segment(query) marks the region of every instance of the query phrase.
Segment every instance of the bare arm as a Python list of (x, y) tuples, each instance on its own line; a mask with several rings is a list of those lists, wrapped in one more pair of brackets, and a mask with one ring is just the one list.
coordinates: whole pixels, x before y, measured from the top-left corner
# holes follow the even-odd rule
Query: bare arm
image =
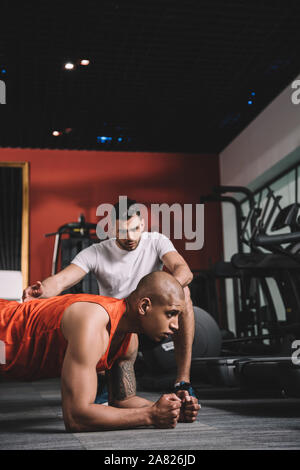
[(58, 273), (52, 276), (47, 278), (41, 282), (39, 281), (35, 284), (26, 288), (23, 293), (23, 301), (31, 300), (34, 298), (47, 298), (52, 297), (58, 295), (63, 291), (71, 287), (79, 282), (87, 274), (84, 270), (74, 264), (71, 264)]
[(172, 251), (165, 254), (162, 258), (163, 263), (170, 272), (178, 281), (183, 287), (187, 286), (193, 279), (193, 275), (188, 265), (183, 258), (177, 251)]
[[(136, 385), (134, 369), (134, 364), (137, 354), (138, 342), (137, 338), (134, 337), (127, 354), (127, 360), (123, 360), (113, 366), (111, 370), (107, 372), (109, 389), (109, 404), (115, 406), (124, 408), (133, 407), (142, 407), (153, 406), (155, 403), (137, 396), (136, 395)], [(189, 396), (188, 391), (179, 391), (177, 394), (181, 401), (181, 405), (179, 421), (191, 423), (195, 421), (199, 410), (201, 407), (198, 402), (197, 398)]]
[(140, 397), (136, 396), (136, 382), (134, 366), (138, 350), (138, 340), (137, 335), (132, 335), (131, 342), (125, 358), (120, 361), (115, 363), (111, 369), (106, 373), (108, 381), (109, 401), (110, 405), (121, 408), (140, 407), (150, 406), (155, 403)]
[(190, 368), (192, 353), (192, 347), (194, 336), (195, 325), (193, 308), (188, 285), (193, 280), (193, 275), (183, 257), (175, 251), (172, 251), (165, 254), (162, 258), (164, 264), (170, 272), (180, 283), (184, 289), (185, 299), (185, 310), (179, 320), (179, 331), (174, 334), (175, 355), (177, 366), (177, 373), (176, 382), (184, 381), (189, 382), (190, 380)]
[[(134, 399), (135, 395), (130, 391), (130, 397), (123, 395), (123, 400), (119, 400), (112, 406), (94, 404), (97, 388), (96, 364), (107, 348), (108, 342), (108, 335), (104, 319), (106, 315), (93, 314), (89, 315), (89, 322), (86, 321), (86, 316), (81, 313), (75, 317), (69, 316), (67, 325), (63, 325), (63, 332), (68, 341), (68, 345), (63, 365), (61, 385), (62, 389), (62, 401), (63, 413), (66, 430), (73, 432), (81, 432), (132, 428), (142, 426), (154, 425), (158, 427), (175, 427), (178, 419), (181, 405), (180, 400), (173, 394), (163, 396), (155, 405), (143, 403)], [(121, 408), (116, 407), (116, 403), (120, 406), (124, 402), (125, 406)], [(96, 307), (103, 308), (97, 305)]]

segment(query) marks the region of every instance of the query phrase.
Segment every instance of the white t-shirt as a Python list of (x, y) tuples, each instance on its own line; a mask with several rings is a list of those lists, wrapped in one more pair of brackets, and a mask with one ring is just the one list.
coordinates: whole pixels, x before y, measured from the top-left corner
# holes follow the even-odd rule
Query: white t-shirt
[(121, 299), (127, 297), (136, 287), (141, 278), (154, 271), (162, 270), (163, 266), (161, 259), (168, 252), (176, 250), (172, 242), (164, 235), (157, 232), (144, 232), (136, 249), (131, 251), (127, 251), (119, 248), (114, 237), (96, 244), (94, 244), (78, 253), (71, 262), (87, 272), (92, 271), (97, 279), (99, 288), (99, 294), (105, 296), (113, 297)]

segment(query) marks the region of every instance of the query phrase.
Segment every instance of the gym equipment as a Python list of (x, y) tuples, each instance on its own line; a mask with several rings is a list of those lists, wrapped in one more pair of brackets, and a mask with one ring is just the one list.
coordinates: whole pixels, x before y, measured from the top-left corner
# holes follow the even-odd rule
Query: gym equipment
[[(294, 268), (298, 264), (299, 258), (294, 256), (297, 244), (300, 239), (296, 231), (300, 231), (299, 216), (299, 203), (292, 204), (282, 209), (279, 202), (281, 197), (275, 195), (272, 190), (268, 187), (266, 202), (262, 208), (260, 198), (256, 203), (253, 193), (247, 188), (228, 186), (215, 188), (215, 195), (201, 199), (206, 200), (224, 200), (218, 195), (228, 192), (243, 192), (249, 203), (249, 211), (248, 215), (242, 213), (241, 208), (238, 212), (237, 223), (239, 238), (239, 246), (243, 247), (232, 258), (230, 263), (233, 268), (232, 275), (227, 275), (226, 279), (232, 279), (233, 285), (236, 327), (238, 336), (246, 336), (261, 333), (262, 323), (266, 321), (266, 313), (270, 322), (276, 322), (276, 315), (271, 293), (266, 281), (267, 276), (274, 277), (284, 302), (287, 306), (287, 313), (292, 309), (288, 305), (293, 303), (293, 311), (300, 310), (300, 305), (298, 294), (298, 273)], [(271, 228), (272, 232), (284, 228), (289, 228), (292, 233), (281, 235), (265, 235), (271, 223), (277, 209), (278, 213)], [(276, 259), (271, 255), (267, 257), (262, 247), (263, 246), (273, 253), (283, 254), (286, 259)], [(279, 244), (293, 242), (293, 244), (283, 249)], [(247, 245), (251, 252), (244, 255), (244, 245)], [(256, 253), (262, 254), (257, 264)], [(258, 267), (260, 271), (253, 269), (249, 271), (250, 263), (252, 268)], [(288, 258), (291, 258), (292, 262), (288, 264)], [(243, 205), (235, 200), (235, 204)], [(292, 274), (289, 269), (293, 269)]]
[[(99, 243), (99, 240), (96, 234), (96, 224), (86, 222), (83, 213), (79, 217), (77, 222), (72, 222), (62, 225), (56, 232), (45, 234), (45, 237), (55, 236), (51, 275), (55, 274), (69, 265), (76, 255), (81, 251), (94, 243)], [(99, 294), (98, 284), (92, 273), (88, 273), (81, 282), (63, 292), (63, 294), (70, 293), (82, 293)]]
[[(221, 357), (192, 358), (192, 367), (200, 377), (208, 377), (210, 383), (232, 387), (238, 387), (242, 390), (253, 390), (266, 389), (270, 392), (283, 393), (293, 396), (300, 396), (300, 367), (291, 362), (293, 340), (300, 338), (300, 254), (300, 219), (299, 214), (300, 204), (294, 203), (284, 208), (280, 206), (280, 196), (276, 196), (269, 187), (265, 203), (261, 208), (261, 199), (255, 202), (254, 194), (246, 188), (236, 187), (216, 187), (213, 195), (202, 198), (202, 202), (220, 201), (234, 204), (237, 224), (238, 250), (229, 263), (220, 262), (218, 266), (211, 269), (212, 274), (216, 271), (216, 281), (221, 273), (225, 279), (231, 279), (233, 284), (236, 328), (236, 338), (229, 334), (223, 334)], [(280, 320), (277, 318), (275, 302), (273, 298), (274, 292), (269, 285), (269, 278), (273, 280), (285, 310), (285, 318)], [(226, 192), (243, 192), (249, 204), (249, 214), (243, 214), (242, 204), (233, 197), (223, 197)], [(273, 232), (289, 227), (290, 233), (272, 235)], [(245, 253), (246, 246), (250, 249), (250, 253)], [(267, 233), (270, 228), (272, 234)]]
[[(195, 333), (192, 351), (192, 356), (195, 357), (216, 356), (220, 354), (222, 341), (220, 329), (214, 319), (206, 312), (204, 310), (194, 306), (195, 326)], [(174, 351), (174, 343), (171, 336), (170, 336), (158, 344), (153, 342), (154, 348), (146, 348), (142, 350), (145, 362), (150, 370), (154, 372), (157, 371), (165, 372), (176, 371), (176, 363)]]
[[(227, 329), (227, 310), (226, 289), (225, 284), (230, 280), (232, 284), (234, 308), (236, 328), (238, 336), (244, 335), (247, 336), (252, 324), (252, 334), (255, 328), (253, 324), (253, 308), (257, 302), (259, 286), (255, 284), (254, 280), (247, 280), (241, 271), (237, 269), (229, 262), (219, 261), (211, 269), (216, 285), (216, 290), (219, 294), (220, 298), (216, 305), (216, 311), (213, 315), (216, 320), (218, 317), (218, 324), (223, 328)], [(262, 211), (255, 206), (255, 201), (253, 193), (246, 188), (238, 186), (221, 186), (213, 189), (215, 194), (201, 197), (201, 202), (223, 202), (233, 204), (235, 209), (238, 250), (241, 254), (245, 252), (245, 245), (249, 245), (249, 240), (256, 222)], [(236, 198), (222, 195), (228, 191), (235, 193), (242, 193), (247, 198), (249, 205), (249, 213), (244, 215), (241, 204)], [(212, 310), (208, 309), (209, 313)]]
[[(220, 284), (220, 286), (216, 286), (216, 277), (215, 273), (212, 267), (212, 270), (193, 270), (193, 280), (189, 285), (190, 293), (193, 305), (201, 308), (210, 314), (215, 320), (221, 328), (227, 328), (227, 324), (221, 324), (220, 319), (219, 307), (218, 298), (218, 290), (219, 288), (220, 295), (224, 295), (224, 285)], [(225, 314), (220, 317), (226, 319), (227, 315)], [(226, 307), (226, 303), (221, 304)]]
[[(139, 360), (140, 364), (137, 365), (137, 374), (140, 385), (149, 390), (173, 389), (176, 376), (176, 363), (174, 351), (174, 342), (170, 336), (158, 344), (143, 338), (140, 349), (141, 353)], [(195, 333), (192, 351), (192, 357), (218, 356), (221, 351), (222, 336), (219, 328), (212, 316), (199, 307), (194, 306), (195, 324)]]

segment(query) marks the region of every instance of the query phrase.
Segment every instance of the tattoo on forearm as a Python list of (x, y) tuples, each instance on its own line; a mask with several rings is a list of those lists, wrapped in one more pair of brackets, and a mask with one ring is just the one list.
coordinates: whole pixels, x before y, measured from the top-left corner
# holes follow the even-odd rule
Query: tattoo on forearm
[(111, 370), (109, 375), (110, 379), (109, 381), (110, 387), (109, 386), (110, 395), (113, 400), (123, 400), (127, 398), (136, 394), (136, 384), (134, 368), (134, 361), (125, 361), (118, 364), (115, 364)]

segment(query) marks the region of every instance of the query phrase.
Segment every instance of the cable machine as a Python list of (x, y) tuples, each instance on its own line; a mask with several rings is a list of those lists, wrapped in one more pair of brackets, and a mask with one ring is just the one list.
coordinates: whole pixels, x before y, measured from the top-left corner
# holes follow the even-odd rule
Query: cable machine
[[(51, 275), (53, 275), (67, 267), (78, 253), (89, 246), (95, 243), (99, 243), (99, 240), (96, 234), (96, 224), (86, 222), (84, 215), (82, 213), (79, 217), (77, 222), (70, 222), (61, 226), (56, 232), (45, 234), (45, 237), (55, 237), (54, 242)], [(63, 294), (70, 293), (83, 293), (98, 294), (99, 292), (97, 282), (92, 273), (88, 273), (79, 283), (63, 292)]]

